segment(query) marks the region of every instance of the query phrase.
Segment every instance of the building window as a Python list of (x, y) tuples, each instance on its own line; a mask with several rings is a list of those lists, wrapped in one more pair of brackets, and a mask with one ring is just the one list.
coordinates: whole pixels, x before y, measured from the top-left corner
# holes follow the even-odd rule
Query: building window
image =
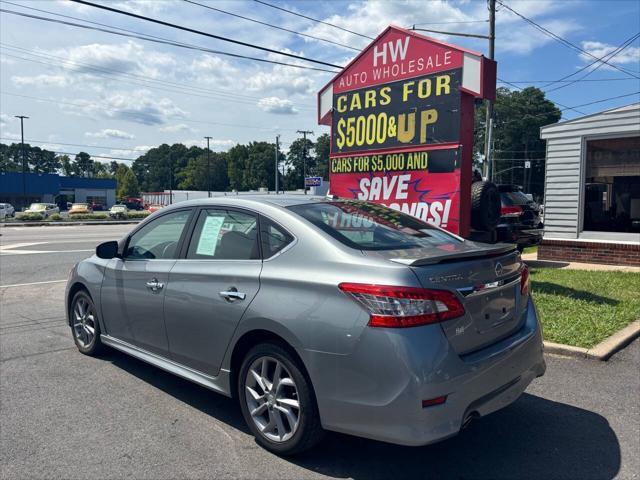
[(604, 139), (587, 141), (583, 231), (624, 232), (640, 232), (640, 136), (632, 137)]

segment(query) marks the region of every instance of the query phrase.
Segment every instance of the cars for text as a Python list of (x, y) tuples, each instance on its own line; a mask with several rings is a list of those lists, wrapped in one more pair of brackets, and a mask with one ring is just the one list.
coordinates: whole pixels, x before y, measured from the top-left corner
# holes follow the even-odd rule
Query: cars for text
[[(168, 206), (148, 217), (123, 239), (99, 244), (94, 256), (77, 264), (71, 271), (66, 290), (68, 321), (78, 350), (91, 356), (107, 345), (222, 394), (237, 398), (250, 431), (262, 446), (279, 454), (293, 454), (311, 447), (329, 430), (405, 445), (424, 445), (455, 435), (470, 420), (505, 407), (517, 399), (533, 379), (545, 373), (540, 326), (529, 288), (529, 272), (513, 245), (486, 245), (470, 242), (407, 215), (377, 204), (312, 197), (266, 195), (251, 197), (194, 200)], [(501, 437), (486, 440), (500, 449)]]

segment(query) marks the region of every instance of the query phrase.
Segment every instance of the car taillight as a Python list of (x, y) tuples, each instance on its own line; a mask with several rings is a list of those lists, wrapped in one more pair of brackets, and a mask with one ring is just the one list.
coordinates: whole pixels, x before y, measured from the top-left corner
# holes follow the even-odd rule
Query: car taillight
[(516, 217), (520, 215), (523, 211), (522, 207), (518, 206), (502, 206), (501, 209), (501, 216), (512, 217)]
[(521, 273), (521, 279), (520, 283), (521, 287), (521, 294), (524, 295), (528, 295), (529, 293), (529, 270), (528, 266), (525, 265)]
[(341, 283), (338, 288), (349, 295), (367, 310), (370, 315), (369, 326), (374, 327), (400, 328), (417, 326), (436, 323), (462, 316), (465, 312), (464, 307), (456, 296), (450, 291), (419, 288), (352, 283)]

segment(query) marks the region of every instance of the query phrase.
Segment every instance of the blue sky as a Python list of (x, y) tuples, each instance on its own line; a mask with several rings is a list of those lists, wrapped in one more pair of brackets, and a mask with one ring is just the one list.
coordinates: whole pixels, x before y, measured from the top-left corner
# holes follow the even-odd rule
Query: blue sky
[[(21, 114), (31, 117), (25, 121), (25, 138), (49, 149), (74, 153), (83, 150), (95, 155), (134, 158), (157, 144), (178, 142), (203, 146), (203, 136), (213, 136), (212, 148), (223, 151), (235, 144), (258, 140), (273, 141), (278, 133), (285, 148), (298, 136), (295, 130), (312, 130), (318, 135), (329, 130), (316, 124), (316, 93), (333, 75), (329, 73), (273, 65), (159, 44), (1, 13), (0, 18), (0, 135), (3, 144), (19, 139), (19, 122), (12, 116)], [(488, 13), (485, 1), (268, 1), (275, 4), (374, 38), (389, 24), (473, 33), (486, 33)], [(607, 54), (640, 31), (640, 2), (636, 0), (503, 0), (508, 6), (599, 58)], [(104, 4), (197, 29), (343, 66), (357, 51), (271, 28), (178, 0), (94, 0)], [(499, 78), (513, 82), (560, 79), (594, 60), (542, 34), (501, 6), (497, 14), (496, 56)], [(231, 44), (62, 0), (1, 0), (2, 9), (50, 17), (55, 15), (22, 8), (31, 7), (216, 50), (300, 64), (304, 62)], [(359, 49), (367, 46), (367, 39), (248, 0), (218, 1), (197, 0), (213, 7)], [(586, 78), (605, 81), (579, 82), (549, 93), (549, 98), (569, 107), (639, 91), (640, 80), (604, 64)], [(640, 76), (640, 40), (636, 40), (609, 61)], [(586, 114), (640, 101), (637, 95), (577, 109)], [(432, 34), (436, 37), (484, 53), (487, 49), (487, 41)], [(581, 115), (574, 111), (566, 110), (564, 119)], [(94, 147), (71, 146), (64, 143), (90, 145)]]

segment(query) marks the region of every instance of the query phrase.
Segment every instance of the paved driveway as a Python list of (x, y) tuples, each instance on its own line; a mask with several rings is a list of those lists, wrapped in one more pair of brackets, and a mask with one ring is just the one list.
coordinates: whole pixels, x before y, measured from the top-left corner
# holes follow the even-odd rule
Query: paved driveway
[[(293, 459), (279, 458), (259, 448), (248, 433), (235, 402), (112, 350), (99, 359), (78, 354), (63, 319), (63, 282), (0, 288), (0, 478), (7, 478), (167, 478), (244, 478), (267, 479), (336, 478), (375, 479), (379, 478), (514, 479), (640, 479), (640, 345), (638, 341), (606, 363), (548, 356), (547, 376), (535, 381), (524, 396), (512, 406), (474, 423), (460, 435), (439, 444), (418, 448), (401, 447), (330, 433), (318, 449)], [(34, 272), (49, 272), (52, 278), (66, 272), (78, 254), (24, 254), (1, 256), (0, 285), (35, 282)], [(91, 240), (68, 239), (76, 250), (86, 249)], [(54, 247), (38, 244), (40, 250)]]

